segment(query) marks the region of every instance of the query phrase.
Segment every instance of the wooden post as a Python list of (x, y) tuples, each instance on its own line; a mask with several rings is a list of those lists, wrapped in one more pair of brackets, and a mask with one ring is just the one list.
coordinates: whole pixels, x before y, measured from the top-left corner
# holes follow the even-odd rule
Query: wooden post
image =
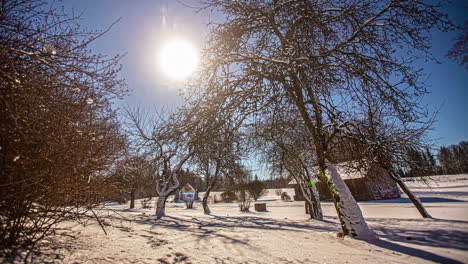
[(255, 208), (255, 211), (267, 211), (266, 207), (266, 203), (256, 203), (254, 204)]

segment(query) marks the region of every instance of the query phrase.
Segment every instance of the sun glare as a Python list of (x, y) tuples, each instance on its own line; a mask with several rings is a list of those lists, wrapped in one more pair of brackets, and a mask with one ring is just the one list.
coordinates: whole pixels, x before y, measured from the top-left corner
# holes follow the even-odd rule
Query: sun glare
[(164, 44), (164, 45), (160, 51), (159, 58), (159, 65), (163, 73), (164, 73), (169, 77), (176, 80), (184, 80), (194, 72), (197, 66), (198, 58), (197, 54), (197, 50), (188, 41), (179, 39), (175, 39)]

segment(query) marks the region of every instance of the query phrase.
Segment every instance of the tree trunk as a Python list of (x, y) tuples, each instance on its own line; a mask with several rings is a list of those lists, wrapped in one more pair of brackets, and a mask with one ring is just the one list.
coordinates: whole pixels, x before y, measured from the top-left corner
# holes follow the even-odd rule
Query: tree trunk
[(194, 199), (184, 199), (186, 206), (187, 209), (193, 209), (193, 207)]
[[(331, 194), (344, 236), (348, 235), (357, 239), (370, 240), (378, 239), (375, 233), (369, 229), (360, 209), (356, 201), (352, 195), (349, 189), (341, 178), (333, 165), (327, 163), (326, 156), (328, 145), (323, 126), (322, 109), (319, 103), (316, 95), (309, 84), (304, 85), (304, 80), (308, 79), (306, 75), (303, 71), (298, 71), (300, 78), (294, 74), (290, 76), (294, 83), (288, 90), (298, 109), (311, 136), (312, 141), (315, 146), (315, 152), (317, 160), (317, 164), (319, 169), (319, 176), (322, 182), (326, 184)], [(312, 109), (313, 115), (310, 115), (309, 109), (306, 108), (304, 95), (301, 87), (304, 87), (309, 100), (312, 105)]]
[(209, 193), (207, 192), (206, 192), (203, 198), (202, 203), (203, 208), (204, 212), (204, 214), (211, 214), (211, 212), (208, 205), (208, 197)]
[(159, 196), (157, 201), (156, 216), (158, 220), (164, 216), (165, 216), (165, 208), (167, 197), (165, 196)]
[(321, 179), (326, 180), (334, 199), (336, 209), (339, 216), (341, 215), (340, 221), (343, 229), (343, 235), (348, 235), (356, 239), (369, 240), (373, 240), (378, 239), (377, 235), (369, 228), (356, 201), (344, 181), (338, 173), (335, 167), (332, 164), (326, 163), (325, 175), (322, 172)]
[[(307, 188), (307, 193), (310, 197), (308, 201), (312, 210), (310, 211), (314, 213), (313, 216), (311, 213), (311, 218), (321, 220), (323, 219), (323, 212), (321, 206), (320, 200), (320, 196), (316, 187), (315, 183), (312, 182), (311, 186)], [(302, 165), (304, 170), (307, 176), (308, 182), (313, 180), (309, 170), (303, 163)]]
[(305, 204), (306, 214), (309, 214), (310, 215), (310, 219), (314, 219), (315, 214), (313, 205), (306, 199)]
[(217, 177), (215, 177), (215, 179), (209, 184), (207, 189), (202, 200), (202, 205), (204, 210), (204, 214), (211, 214), (211, 212), (208, 205), (208, 201), (209, 195), (211, 191), (214, 187), (216, 183), (217, 179)]
[[(315, 184), (314, 184), (310, 187), (311, 201), (311, 205), (313, 209), (314, 214), (313, 219), (317, 219), (322, 220), (323, 218), (323, 212), (321, 206), (319, 194)], [(312, 214), (311, 217), (312, 219)]]
[(156, 214), (157, 220), (165, 216), (165, 207), (168, 196), (178, 189), (179, 185), (179, 181), (177, 177), (177, 173), (178, 173), (185, 162), (192, 156), (194, 152), (192, 151), (184, 156), (179, 162), (173, 171), (169, 171), (169, 167), (168, 165), (170, 158), (166, 158), (164, 161), (164, 169), (162, 174), (162, 179), (156, 181), (156, 189), (159, 196), (157, 201)]
[(133, 209), (135, 206), (135, 194), (136, 190), (132, 190), (130, 194), (130, 209)]
[[(291, 169), (286, 166), (285, 165), (286, 170), (290, 173), (296, 181), (306, 202), (305, 204), (306, 214), (309, 214), (311, 219), (319, 219), (319, 220), (323, 219), (323, 215), (319, 198), (317, 200), (315, 196), (319, 193), (318, 192), (315, 186), (311, 186), (315, 189), (310, 188), (306, 189), (302, 186), (304, 186), (303, 178), (294, 173)], [(305, 172), (307, 173), (307, 177), (310, 181), (310, 175), (306, 168), (304, 166)]]
[(178, 203), (180, 200), (180, 192), (178, 188), (175, 192), (174, 198), (173, 202)]
[(317, 202), (315, 199), (314, 194), (312, 189), (304, 190), (304, 187), (299, 182), (299, 186), (304, 197), (306, 201), (306, 213), (308, 213), (309, 214), (311, 219), (316, 219), (320, 220), (323, 219), (323, 215), (320, 203), (320, 201)]
[(432, 216), (427, 212), (425, 208), (421, 202), (412, 192), (401, 179), (397, 174), (396, 176), (393, 172), (389, 172), (389, 173), (392, 178), (400, 187), (409, 198), (422, 216), (424, 218), (432, 218)]

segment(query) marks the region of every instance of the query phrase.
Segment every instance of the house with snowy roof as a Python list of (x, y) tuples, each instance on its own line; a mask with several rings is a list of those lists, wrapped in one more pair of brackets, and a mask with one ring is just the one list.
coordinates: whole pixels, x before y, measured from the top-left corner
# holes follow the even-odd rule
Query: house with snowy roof
[[(390, 176), (386, 170), (380, 167), (374, 166), (366, 170), (360, 170), (354, 169), (344, 163), (336, 165), (336, 169), (350, 190), (352, 194), (357, 201), (385, 200), (388, 199), (396, 199), (401, 197), (399, 189), (395, 181)], [(317, 179), (315, 184), (320, 195), (320, 200), (332, 200), (331, 196), (325, 183), (321, 182), (316, 175), (315, 179)], [(288, 184), (294, 188), (295, 192), (294, 200), (298, 201), (303, 201), (305, 200), (299, 185), (294, 179)], [(305, 185), (304, 188), (308, 188)]]
[(195, 199), (196, 190), (188, 183), (187, 184), (183, 186), (180, 190), (180, 199), (184, 201), (187, 200), (191, 200)]

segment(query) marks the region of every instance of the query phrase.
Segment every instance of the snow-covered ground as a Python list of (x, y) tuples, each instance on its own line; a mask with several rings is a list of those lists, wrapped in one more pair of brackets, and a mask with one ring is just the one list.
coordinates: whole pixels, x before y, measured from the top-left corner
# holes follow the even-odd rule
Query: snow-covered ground
[[(420, 198), (434, 219), (422, 219), (407, 197), (396, 200), (359, 202), (363, 213), (372, 229), (379, 235), (380, 240), (372, 243), (346, 238), (338, 238), (336, 234), (340, 230), (332, 202), (322, 202), (325, 216), (324, 221), (310, 220), (304, 213), (304, 202), (282, 202), (273, 190), (259, 200), (267, 204), (267, 212), (240, 213), (236, 203), (229, 204), (223, 203), (211, 204), (212, 215), (204, 215), (201, 204), (195, 204), (194, 209), (186, 209), (184, 204), (168, 203), (166, 210), (167, 217), (156, 221), (154, 214), (155, 208), (142, 209), (139, 201), (136, 209), (128, 210), (128, 205), (108, 205), (98, 213), (103, 217), (108, 236), (94, 223), (85, 227), (69, 223), (63, 226), (63, 236), (53, 243), (45, 243), (42, 250), (48, 254), (34, 256), (36, 262), (63, 263), (245, 263), (460, 263), (468, 263), (468, 174), (462, 175), (437, 176), (427, 181), (428, 185), (419, 180), (410, 180), (406, 182)], [(293, 196), (293, 189), (282, 189), (289, 192)]]

